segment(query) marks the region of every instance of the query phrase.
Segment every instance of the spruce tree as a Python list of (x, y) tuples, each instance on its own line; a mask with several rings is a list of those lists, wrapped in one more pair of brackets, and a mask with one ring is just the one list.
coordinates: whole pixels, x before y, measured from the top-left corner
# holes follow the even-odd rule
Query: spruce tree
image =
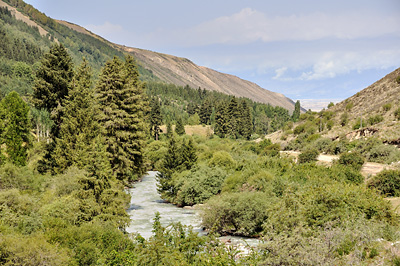
[[(102, 128), (97, 120), (99, 115), (99, 110), (95, 101), (91, 77), (91, 70), (85, 58), (78, 69), (71, 83), (71, 87), (70, 92), (64, 102), (62, 122), (61, 121), (59, 137), (55, 139), (55, 146), (54, 151), (51, 155), (54, 162), (53, 173), (63, 173), (70, 165), (75, 165), (82, 169), (87, 169), (90, 175), (97, 176), (104, 175), (98, 172), (108, 169), (109, 167), (104, 166), (101, 168), (92, 168), (93, 161), (107, 159), (108, 157), (104, 157), (105, 153), (105, 145), (103, 153), (98, 147), (103, 141), (99, 136), (102, 132)], [(103, 155), (103, 159), (99, 158)]]
[(160, 139), (159, 138), (160, 130), (161, 122), (162, 124), (161, 109), (160, 104), (158, 98), (154, 97), (151, 101), (150, 121), (150, 133), (152, 137), (156, 140)]
[(240, 123), (239, 125), (240, 115), (238, 105), (238, 103), (235, 97), (233, 97), (230, 102), (227, 111), (227, 116), (229, 120), (228, 124), (227, 125), (227, 135), (232, 138), (237, 138), (239, 134), (239, 129)]
[(44, 55), (36, 75), (35, 83), (33, 88), (34, 92), (33, 97), (33, 101), (37, 109), (45, 109), (50, 113), (51, 117), (55, 124), (51, 132), (53, 137), (58, 137), (59, 128), (61, 121), (61, 107), (65, 98), (68, 96), (69, 86), (73, 76), (73, 67), (72, 60), (67, 51), (61, 43), (52, 46), (49, 52)]
[(105, 130), (104, 134), (106, 142), (107, 150), (113, 173), (119, 180), (132, 180), (136, 174), (138, 178), (144, 173), (143, 156), (143, 148), (145, 144), (146, 132), (145, 114), (147, 111), (148, 105), (143, 90), (143, 86), (138, 78), (139, 75), (136, 66), (132, 57), (128, 55), (124, 63), (116, 57), (112, 60), (107, 62), (102, 71), (96, 88), (97, 96), (101, 111), (99, 118), (101, 124)]
[(176, 124), (175, 132), (179, 135), (183, 135), (185, 134), (185, 130), (184, 125), (182, 119), (183, 118), (178, 118)]
[(229, 120), (228, 118), (227, 109), (224, 103), (221, 103), (217, 105), (215, 113), (215, 122), (214, 133), (218, 136), (222, 138), (223, 138), (226, 136), (228, 127)]
[(29, 107), (20, 97), (17, 92), (13, 91), (0, 101), (0, 127), (1, 125), (0, 134), (0, 146), (5, 146), (5, 152), (7, 155), (7, 160), (18, 166), (23, 166), (26, 164), (27, 154), (27, 148), (30, 143), (30, 123), (28, 115), (29, 111)]
[(250, 109), (247, 104), (248, 103), (244, 100), (240, 101), (239, 110), (240, 117), (239, 124), (239, 134), (244, 138), (248, 140), (249, 140), (253, 131), (252, 119)]

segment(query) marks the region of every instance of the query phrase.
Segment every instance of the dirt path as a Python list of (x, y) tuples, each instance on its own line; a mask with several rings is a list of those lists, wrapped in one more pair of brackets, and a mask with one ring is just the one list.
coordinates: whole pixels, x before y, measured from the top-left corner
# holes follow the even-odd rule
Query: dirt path
[[(375, 163), (371, 162), (366, 162), (363, 166), (361, 170), (361, 174), (366, 177), (375, 175), (385, 169), (386, 169), (390, 168), (390, 166), (386, 164)], [(335, 160), (339, 158), (340, 157), (336, 155), (332, 155), (320, 154), (317, 159), (321, 162), (325, 163), (330, 164)], [(293, 151), (282, 151), (281, 153), (293, 156), (297, 159), (298, 155), (302, 153), (301, 152)]]

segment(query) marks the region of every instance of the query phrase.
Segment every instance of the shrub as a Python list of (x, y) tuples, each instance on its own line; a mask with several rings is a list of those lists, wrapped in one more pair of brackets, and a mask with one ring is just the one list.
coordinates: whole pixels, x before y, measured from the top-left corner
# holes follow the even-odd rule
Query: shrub
[(388, 104), (384, 104), (382, 107), (384, 112), (385, 112), (389, 111), (392, 107), (392, 104), (390, 103), (386, 103)]
[(379, 123), (383, 121), (383, 117), (380, 115), (374, 115), (376, 116), (372, 116), (368, 118), (368, 122), (371, 126), (372, 125)]
[(232, 168), (234, 167), (236, 163), (235, 161), (229, 153), (225, 151), (218, 151), (214, 153), (213, 156), (209, 162), (209, 164), (211, 167), (220, 166), (218, 167)]
[(298, 158), (299, 163), (307, 163), (317, 161), (317, 156), (318, 158), (319, 153), (317, 149), (310, 149), (301, 153)]
[(199, 203), (203, 203), (204, 201), (217, 194), (221, 191), (222, 184), (227, 176), (227, 172), (218, 167), (210, 168), (204, 165), (201, 165), (191, 170), (183, 172), (176, 177), (176, 188), (178, 189), (177, 196), (175, 202), (176, 203), (181, 206), (198, 204)]
[(268, 204), (268, 197), (263, 192), (243, 192), (241, 193), (226, 193), (211, 199), (207, 202), (206, 206), (203, 210), (202, 217), (202, 223), (206, 228), (219, 233), (228, 232), (240, 235), (251, 236), (258, 234), (262, 231), (262, 225), (267, 218), (265, 205)]
[(396, 110), (394, 113), (395, 118), (398, 120), (400, 120), (400, 107), (397, 109)]
[(351, 153), (344, 153), (340, 155), (340, 159), (339, 157), (338, 163), (346, 166), (350, 166), (355, 169), (360, 171), (365, 161), (364, 157), (360, 154), (357, 152), (353, 152)]
[(334, 121), (333, 120), (329, 120), (328, 122), (327, 120), (327, 129), (330, 130), (332, 129), (334, 125)]
[(383, 170), (374, 177), (371, 180), (368, 185), (370, 187), (376, 188), (382, 194), (386, 196), (396, 197), (400, 197), (400, 170)]
[(345, 107), (346, 111), (350, 111), (354, 105), (351, 101), (350, 103), (347, 103)]
[(281, 147), (280, 148), (280, 144), (274, 143), (276, 144), (272, 144), (266, 147), (265, 146), (264, 153), (267, 157), (268, 156), (272, 157), (279, 156)]
[(346, 112), (342, 114), (340, 118), (340, 122), (341, 126), (343, 126), (347, 125), (348, 121), (348, 113)]

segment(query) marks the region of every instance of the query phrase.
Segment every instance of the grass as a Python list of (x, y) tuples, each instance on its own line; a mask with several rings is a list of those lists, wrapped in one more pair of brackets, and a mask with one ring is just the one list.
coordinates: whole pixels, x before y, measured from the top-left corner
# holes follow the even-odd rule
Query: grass
[[(200, 125), (187, 125), (186, 124), (185, 129), (186, 134), (191, 135), (205, 136), (209, 136), (213, 134), (213, 131), (210, 125), (204, 125), (206, 126)], [(166, 131), (166, 125), (163, 125), (160, 127), (163, 133), (167, 132)], [(175, 127), (173, 124), (172, 128), (175, 129)]]

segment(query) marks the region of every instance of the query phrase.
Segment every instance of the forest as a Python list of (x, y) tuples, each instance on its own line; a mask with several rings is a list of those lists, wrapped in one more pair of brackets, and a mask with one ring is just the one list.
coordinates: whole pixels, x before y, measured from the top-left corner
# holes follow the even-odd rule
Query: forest
[[(374, 138), (352, 142), (344, 138), (335, 140), (321, 137), (321, 132), (346, 121), (333, 119), (334, 114), (329, 111), (300, 113), (299, 101), (293, 114), (284, 109), (210, 91), (162, 83), (137, 64), (132, 56), (114, 52), (90, 36), (71, 36), (68, 28), (47, 20), (32, 7), (19, 0), (10, 2), (44, 24), (52, 36), (40, 36), (37, 30), (17, 21), (6, 9), (0, 9), (0, 34), (4, 37), (0, 49), (0, 263), (4, 265), (328, 265), (367, 264), (400, 265), (400, 256), (394, 248), (399, 238), (399, 216), (386, 198), (400, 196), (400, 170), (386, 170), (366, 180), (360, 171), (365, 161), (392, 163), (399, 159), (399, 151)], [(159, 215), (155, 215), (153, 222), (153, 236), (147, 240), (138, 234), (128, 234), (129, 217), (126, 212), (131, 196), (125, 191), (150, 170), (158, 170), (158, 191), (165, 200), (178, 206), (201, 206), (202, 223), (207, 232), (205, 237), (180, 224), (161, 225)], [(217, 238), (223, 234), (263, 239), (263, 243), (243, 257), (235, 247), (228, 248)], [(285, 147), (268, 139), (257, 139), (280, 128), (284, 132), (282, 139), (295, 135)], [(213, 128), (213, 134), (203, 136), (186, 134), (185, 128), (188, 124)], [(337, 154), (340, 158), (329, 165), (317, 163), (316, 158), (320, 152)], [(302, 152), (297, 158), (281, 153), (284, 149)]]

